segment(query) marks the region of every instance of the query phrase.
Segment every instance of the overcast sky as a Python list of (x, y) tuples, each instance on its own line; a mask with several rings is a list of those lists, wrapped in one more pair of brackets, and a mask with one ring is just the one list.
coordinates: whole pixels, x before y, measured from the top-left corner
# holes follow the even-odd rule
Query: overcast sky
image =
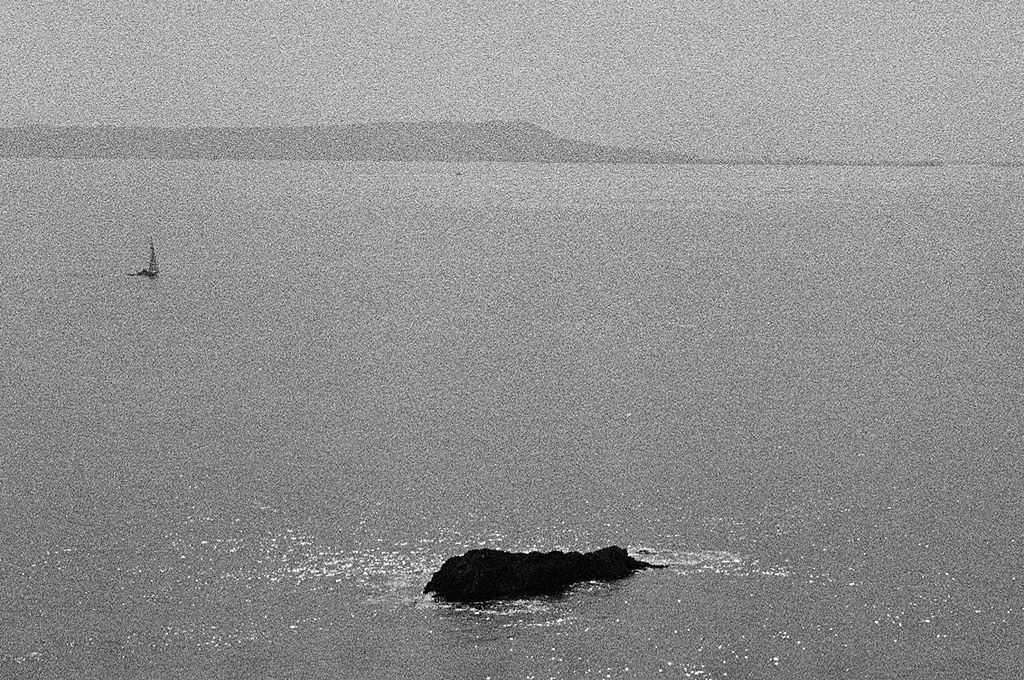
[(0, 123), (215, 125), (339, 123), (383, 120), (526, 119), (565, 135), (596, 141), (669, 147), (704, 154), (769, 155), (913, 156), (973, 159), (1024, 155), (1024, 2), (993, 0), (808, 0), (637, 0), (630, 2), (583, 0), (406, 1), (320, 0), (6, 0), (0, 12), (0, 92)]

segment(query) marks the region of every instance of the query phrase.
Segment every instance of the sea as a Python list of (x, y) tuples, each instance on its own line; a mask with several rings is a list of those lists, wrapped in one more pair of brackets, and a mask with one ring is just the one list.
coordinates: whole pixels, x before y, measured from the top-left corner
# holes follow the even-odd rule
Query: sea
[[(1024, 169), (980, 166), (836, 167), (3, 159), (0, 170), (0, 679), (719, 679), (1018, 680), (1024, 676)], [(588, 551), (612, 544), (666, 567), (611, 583), (583, 583), (559, 597), (466, 605), (437, 603), (421, 590), (445, 559), (475, 548)], [(151, 237), (161, 266), (158, 279), (125, 276), (146, 266)]]

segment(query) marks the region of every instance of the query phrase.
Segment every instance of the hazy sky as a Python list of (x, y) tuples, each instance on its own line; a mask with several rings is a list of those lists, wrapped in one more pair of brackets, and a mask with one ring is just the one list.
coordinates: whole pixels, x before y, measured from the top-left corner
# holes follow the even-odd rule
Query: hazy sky
[(519, 0), (460, 2), (329, 0), (6, 0), (0, 12), (0, 92), (0, 123), (157, 124), (284, 124), (439, 119), (526, 119), (563, 134), (596, 141), (661, 146), (707, 154), (986, 157), (1024, 156), (1024, 4), (1019, 0), (812, 0), (595, 1)]

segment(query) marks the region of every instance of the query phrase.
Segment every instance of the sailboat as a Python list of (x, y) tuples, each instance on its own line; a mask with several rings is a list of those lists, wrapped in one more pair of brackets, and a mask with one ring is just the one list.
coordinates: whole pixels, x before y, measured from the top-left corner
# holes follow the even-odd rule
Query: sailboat
[(147, 267), (135, 273), (127, 274), (130, 276), (145, 276), (150, 278), (154, 278), (159, 274), (159, 269), (153, 241), (151, 237), (149, 245), (149, 259)]

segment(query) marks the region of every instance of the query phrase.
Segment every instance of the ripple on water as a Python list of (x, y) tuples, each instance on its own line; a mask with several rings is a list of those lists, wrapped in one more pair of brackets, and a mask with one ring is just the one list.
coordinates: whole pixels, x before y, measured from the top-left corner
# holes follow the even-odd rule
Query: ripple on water
[(682, 575), (705, 573), (747, 576), (778, 577), (788, 577), (793, 575), (792, 571), (784, 566), (765, 566), (759, 560), (748, 558), (734, 552), (708, 550), (700, 551), (689, 551), (672, 548), (639, 546), (632, 551), (632, 557), (655, 564), (665, 566)]

